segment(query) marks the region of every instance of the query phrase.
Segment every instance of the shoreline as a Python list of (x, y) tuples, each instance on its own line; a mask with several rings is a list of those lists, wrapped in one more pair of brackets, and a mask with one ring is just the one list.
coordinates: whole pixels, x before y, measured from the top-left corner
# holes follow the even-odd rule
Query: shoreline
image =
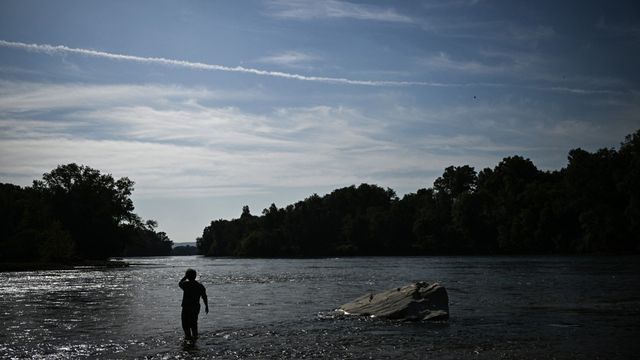
[(82, 260), (80, 261), (75, 261), (62, 263), (56, 262), (0, 262), (0, 272), (16, 272), (35, 271), (58, 270), (72, 270), (82, 268), (121, 268), (130, 267), (128, 262), (117, 260)]

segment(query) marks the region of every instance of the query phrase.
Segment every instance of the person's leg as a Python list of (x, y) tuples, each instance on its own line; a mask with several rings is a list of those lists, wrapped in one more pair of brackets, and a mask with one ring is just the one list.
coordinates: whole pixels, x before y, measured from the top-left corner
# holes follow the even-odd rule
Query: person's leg
[(197, 338), (198, 336), (198, 329), (197, 318), (197, 314), (193, 322), (192, 327), (192, 333), (194, 338)]
[(194, 311), (192, 315), (191, 322), (191, 333), (194, 339), (198, 337), (198, 323), (197, 325), (198, 319), (199, 311)]
[(190, 315), (188, 311), (186, 311), (183, 307), (182, 311), (181, 316), (182, 327), (185, 334), (185, 339), (189, 339), (191, 338), (190, 327)]

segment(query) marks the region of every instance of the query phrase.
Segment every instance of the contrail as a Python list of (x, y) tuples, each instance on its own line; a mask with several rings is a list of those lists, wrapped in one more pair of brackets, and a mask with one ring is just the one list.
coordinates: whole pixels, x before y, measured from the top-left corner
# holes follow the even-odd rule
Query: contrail
[(377, 86), (441, 86), (439, 87), (452, 86), (449, 84), (414, 81), (388, 81), (366, 80), (359, 80), (344, 78), (310, 76), (276, 71), (272, 71), (238, 66), (233, 67), (221, 65), (170, 59), (159, 57), (144, 57), (124, 54), (120, 54), (81, 48), (73, 48), (62, 45), (36, 44), (30, 44), (19, 42), (13, 42), (0, 40), (0, 46), (20, 49), (54, 55), (52, 54), (68, 53), (124, 61), (129, 61), (141, 63), (167, 65), (200, 70), (246, 73), (262, 76), (266, 76), (297, 80), (354, 85)]
[(629, 91), (609, 89), (589, 89), (521, 84), (491, 83), (447, 83), (416, 81), (359, 80), (346, 78), (313, 76), (243, 67), (239, 65), (235, 67), (182, 60), (170, 59), (159, 57), (146, 57), (78, 48), (73, 48), (62, 45), (32, 44), (0, 40), (0, 47), (13, 48), (49, 54), (51, 55), (69, 53), (108, 59), (149, 64), (155, 64), (201, 70), (243, 73), (303, 81), (366, 86), (413, 86), (461, 88), (480, 87), (507, 88), (517, 88), (541, 91), (564, 92), (579, 95), (610, 94), (625, 94)]

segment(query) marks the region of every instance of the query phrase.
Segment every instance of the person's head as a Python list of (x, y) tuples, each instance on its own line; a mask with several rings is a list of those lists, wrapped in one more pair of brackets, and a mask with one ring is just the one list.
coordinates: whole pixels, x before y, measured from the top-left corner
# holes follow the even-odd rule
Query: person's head
[(188, 269), (185, 275), (187, 279), (191, 280), (195, 280), (197, 275), (196, 271), (193, 269)]

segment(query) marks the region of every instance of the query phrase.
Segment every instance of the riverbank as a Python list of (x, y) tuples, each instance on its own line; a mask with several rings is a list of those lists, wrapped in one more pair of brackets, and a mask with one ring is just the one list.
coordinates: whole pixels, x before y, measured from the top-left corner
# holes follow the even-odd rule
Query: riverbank
[(117, 268), (128, 267), (129, 263), (117, 260), (80, 260), (82, 261), (63, 262), (65, 263), (55, 262), (0, 262), (0, 272), (32, 271), (53, 270), (71, 270), (81, 268)]

